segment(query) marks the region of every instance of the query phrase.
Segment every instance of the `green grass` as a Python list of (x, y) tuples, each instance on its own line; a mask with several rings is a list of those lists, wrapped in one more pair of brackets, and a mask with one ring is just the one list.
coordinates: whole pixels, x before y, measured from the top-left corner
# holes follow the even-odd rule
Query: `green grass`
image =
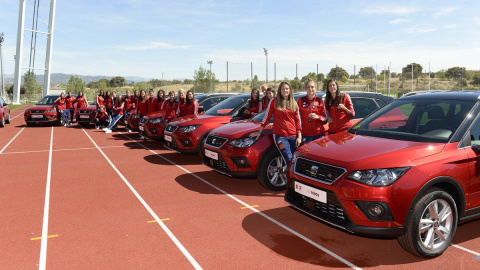
[(31, 103), (17, 104), (9, 104), (8, 106), (11, 111), (13, 111), (20, 108), (27, 106), (30, 106), (36, 104), (33, 102), (29, 102)]

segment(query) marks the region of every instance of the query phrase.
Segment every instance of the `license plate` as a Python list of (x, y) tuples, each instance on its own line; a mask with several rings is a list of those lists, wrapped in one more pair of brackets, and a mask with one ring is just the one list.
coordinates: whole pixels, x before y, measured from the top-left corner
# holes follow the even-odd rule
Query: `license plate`
[(139, 126), (139, 130), (142, 131), (144, 131), (145, 130), (143, 126)]
[(43, 118), (43, 115), (31, 115), (31, 118)]
[(172, 142), (172, 137), (168, 135), (164, 135), (164, 137), (165, 141)]
[(298, 193), (315, 200), (323, 203), (327, 203), (327, 193), (324, 191), (305, 185), (298, 182), (295, 182), (295, 191)]
[(218, 153), (216, 152), (211, 151), (207, 149), (205, 149), (205, 156), (206, 156), (212, 159), (217, 160), (218, 160)]
[(80, 118), (84, 119), (88, 119), (89, 117), (89, 115), (80, 115)]

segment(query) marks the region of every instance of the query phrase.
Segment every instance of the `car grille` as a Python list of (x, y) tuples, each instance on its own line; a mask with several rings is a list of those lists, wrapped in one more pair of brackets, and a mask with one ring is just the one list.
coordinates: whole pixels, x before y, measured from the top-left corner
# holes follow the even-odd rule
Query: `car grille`
[(301, 175), (314, 180), (328, 183), (332, 183), (343, 175), (346, 171), (346, 169), (330, 165), (309, 160), (301, 158), (297, 158), (295, 162), (295, 172)]
[(169, 132), (173, 132), (179, 127), (171, 125), (167, 125), (165, 128), (165, 131)]
[[(351, 223), (345, 211), (338, 198), (334, 192), (328, 190), (324, 190), (327, 194), (327, 203), (323, 203), (312, 199), (296, 192), (293, 187), (289, 187), (286, 193), (285, 198), (288, 202), (304, 211), (309, 213), (318, 218), (324, 220), (343, 226), (349, 225)], [(308, 185), (308, 184), (298, 181), (295, 179), (291, 179), (291, 184), (293, 181)], [(322, 189), (315, 187), (317, 189), (322, 190)]]
[(178, 150), (178, 146), (175, 140), (172, 140), (172, 142), (165, 141), (164, 144), (164, 146), (170, 149), (174, 150)]
[(218, 156), (218, 160), (215, 160), (206, 156), (203, 156), (203, 163), (208, 166), (219, 171), (225, 172), (229, 172), (230, 171), (227, 165), (222, 156), (222, 155), (219, 154)]
[(30, 113), (45, 113), (45, 110), (30, 110)]
[(209, 135), (206, 140), (206, 144), (213, 147), (220, 148), (227, 140), (226, 138), (216, 137), (218, 136)]
[(89, 114), (93, 112), (92, 110), (79, 110), (79, 114)]
[(143, 117), (140, 121), (141, 124), (145, 124), (148, 120), (150, 118), (146, 117)]

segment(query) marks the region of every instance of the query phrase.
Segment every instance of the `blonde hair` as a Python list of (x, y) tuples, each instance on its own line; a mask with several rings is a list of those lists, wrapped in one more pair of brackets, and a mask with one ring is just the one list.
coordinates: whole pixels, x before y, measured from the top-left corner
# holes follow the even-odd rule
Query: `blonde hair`
[(185, 90), (182, 88), (181, 87), (178, 91), (177, 97), (177, 101), (180, 102), (181, 101), (180, 94), (182, 91), (186, 96)]
[[(295, 101), (293, 94), (293, 90), (291, 86), (288, 82), (284, 82), (280, 83), (276, 97), (276, 105), (277, 109), (284, 111), (289, 105), (293, 113), (297, 111), (297, 104)], [(286, 85), (290, 88), (289, 96), (288, 96), (286, 100), (283, 96), (281, 92), (282, 88), (285, 84)]]
[(309, 83), (313, 83), (314, 85), (314, 87), (315, 85), (316, 87), (315, 82), (313, 79), (309, 78), (308, 78), (307, 82), (305, 84), (305, 90), (307, 88)]

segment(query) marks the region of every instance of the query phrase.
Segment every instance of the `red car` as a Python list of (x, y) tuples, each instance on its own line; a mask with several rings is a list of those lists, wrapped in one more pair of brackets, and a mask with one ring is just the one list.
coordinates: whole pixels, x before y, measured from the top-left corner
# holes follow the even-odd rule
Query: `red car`
[(33, 126), (39, 123), (55, 123), (58, 125), (64, 125), (64, 120), (54, 107), (54, 103), (61, 95), (48, 95), (43, 98), (36, 104), (26, 109), (24, 113), (24, 118), (27, 126)]
[(1, 116), (0, 123), (0, 127), (4, 127), (5, 125), (10, 123), (10, 111), (8, 105), (1, 96), (0, 98), (0, 118)]
[[(265, 112), (261, 112), (250, 120), (236, 122), (221, 126), (211, 131), (204, 144), (205, 154), (203, 157), (203, 164), (221, 173), (232, 177), (243, 178), (253, 178), (257, 177), (258, 181), (265, 187), (271, 190), (281, 190), (285, 189), (287, 180), (285, 174), (286, 166), (284, 161), (274, 144), (273, 139), (273, 130), (269, 127), (265, 128), (258, 140), (248, 137), (253, 132), (258, 131)], [(377, 109), (392, 101), (394, 99), (377, 93), (355, 92), (346, 92), (351, 96), (357, 118), (356, 121), (366, 116)], [(301, 94), (295, 94), (295, 99), (305, 96), (305, 92)], [(323, 97), (324, 93), (320, 91), (316, 96)]]
[[(480, 104), (480, 91), (444, 91), (414, 94), (397, 99), (356, 124), (348, 131), (332, 135), (322, 140), (314, 141), (299, 148), (287, 173), (288, 181), (285, 200), (295, 208), (324, 222), (352, 233), (377, 237), (397, 237), (400, 245), (407, 251), (421, 257), (429, 258), (441, 255), (451, 243), (457, 229), (457, 225), (480, 216)], [(392, 115), (401, 113), (403, 117), (396, 118), (395, 123), (391, 123)]]
[(96, 107), (96, 100), (92, 102), (85, 108), (79, 109), (76, 110), (76, 121), (82, 125), (94, 124), (95, 123)]
[(203, 142), (211, 130), (227, 123), (241, 119), (240, 116), (247, 103), (247, 101), (250, 97), (250, 94), (242, 94), (233, 96), (221, 102), (207, 111), (205, 114), (198, 117), (192, 116), (187, 116), (174, 119), (165, 127), (164, 134), (164, 147), (183, 153), (203, 153)]
[[(144, 116), (141, 120), (139, 124), (139, 130), (144, 132), (147, 137), (153, 139), (157, 139), (159, 140), (164, 138), (164, 134), (163, 131), (165, 127), (165, 122), (161, 121), (163, 114), (160, 112), (153, 112)], [(232, 93), (216, 93), (212, 94), (198, 94), (194, 96), (199, 103), (199, 113), (202, 114), (220, 102), (236, 94)]]

